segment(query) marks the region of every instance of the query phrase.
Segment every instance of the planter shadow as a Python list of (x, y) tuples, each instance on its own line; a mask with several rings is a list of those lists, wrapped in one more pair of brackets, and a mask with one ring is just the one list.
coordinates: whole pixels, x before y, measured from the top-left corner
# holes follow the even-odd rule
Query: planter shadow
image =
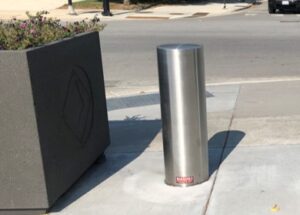
[(125, 120), (123, 121), (111, 121), (109, 122), (111, 138), (111, 143), (107, 150), (105, 162), (99, 162), (94, 164), (80, 179), (71, 189), (60, 198), (50, 211), (53, 212), (59, 212), (90, 191), (105, 181), (117, 172), (137, 158), (149, 145), (161, 130), (161, 120)]
[[(107, 156), (104, 163), (95, 163), (79, 181), (64, 195), (59, 200), (50, 211), (53, 212), (59, 212), (73, 203), (80, 198), (111, 177), (142, 154), (149, 145), (161, 130), (161, 120), (125, 120), (123, 121), (110, 121), (111, 144), (106, 152)], [(245, 135), (245, 132), (233, 130), (235, 131), (224, 131), (216, 133), (209, 141), (209, 145), (217, 145), (221, 142), (225, 142), (231, 139), (233, 147), (226, 147), (226, 143), (223, 147), (215, 148), (209, 147), (209, 155), (210, 175), (217, 170), (222, 162), (229, 154), (223, 152), (230, 150), (230, 152), (238, 145)], [(214, 153), (216, 149), (221, 151), (221, 153)]]
[[(131, 96), (122, 97), (118, 98), (111, 98), (107, 99), (107, 110), (110, 111), (121, 109), (125, 109), (128, 108), (145, 106), (150, 105), (155, 105), (160, 104), (160, 94), (158, 93), (147, 93), (147, 94)], [(208, 91), (206, 91), (206, 98), (214, 97), (213, 96), (213, 94)]]

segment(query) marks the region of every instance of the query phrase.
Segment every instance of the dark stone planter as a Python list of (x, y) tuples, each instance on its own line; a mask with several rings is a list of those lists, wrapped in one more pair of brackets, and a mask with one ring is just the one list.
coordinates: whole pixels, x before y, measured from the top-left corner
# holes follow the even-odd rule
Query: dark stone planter
[(0, 51), (0, 198), (0, 215), (9, 214), (13, 215), (20, 214), (38, 214), (46, 211), (86, 170), (102, 154), (109, 143), (109, 133), (103, 76), (99, 37), (98, 32), (80, 35), (41, 47), (20, 51)]

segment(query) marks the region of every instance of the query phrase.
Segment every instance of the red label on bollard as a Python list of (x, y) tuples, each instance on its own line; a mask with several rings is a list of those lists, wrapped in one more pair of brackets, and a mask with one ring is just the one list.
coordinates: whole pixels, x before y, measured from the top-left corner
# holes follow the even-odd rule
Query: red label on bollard
[(176, 177), (176, 183), (181, 184), (190, 184), (194, 182), (194, 176), (187, 176), (185, 177)]

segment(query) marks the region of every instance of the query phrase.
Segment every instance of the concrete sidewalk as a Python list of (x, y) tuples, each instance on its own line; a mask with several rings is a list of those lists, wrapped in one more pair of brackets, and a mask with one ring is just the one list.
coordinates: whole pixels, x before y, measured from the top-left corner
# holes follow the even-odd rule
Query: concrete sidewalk
[(201, 185), (185, 188), (172, 187), (164, 184), (164, 176), (159, 97), (158, 91), (148, 94), (108, 99), (108, 105), (112, 145), (106, 151), (107, 159), (104, 164), (95, 164), (67, 194), (63, 196), (51, 210), (51, 215), (69, 215), (128, 214), (132, 215), (151, 214), (197, 215), (201, 214), (216, 215), (238, 215), (283, 214), (289, 215), (300, 213), (300, 170), (296, 167), (300, 159), (300, 103), (297, 98), (300, 90), (300, 81), (281, 81), (272, 82), (268, 81), (259, 83), (207, 86), (208, 127), (210, 179)]
[(2, 11), (8, 11), (6, 12), (13, 11), (21, 11), (19, 12), (28, 11), (26, 10), (31, 11), (50, 10), (53, 10), (59, 7), (67, 2), (66, 0), (37, 0), (39, 1), (31, 0), (16, 0), (12, 1), (8, 0), (0, 0), (0, 10), (2, 14)]
[(99, 10), (76, 10), (78, 15), (68, 15), (66, 9), (56, 9), (66, 3), (66, 0), (40, 0), (38, 3), (33, 0), (18, 0), (12, 4), (7, 0), (0, 0), (0, 20), (7, 20), (13, 17), (20, 19), (25, 19), (26, 17), (25, 11), (29, 11), (33, 14), (37, 12), (37, 11), (46, 10), (50, 12), (49, 17), (57, 18), (63, 21), (77, 21), (85, 19), (92, 19), (96, 14), (102, 21), (125, 20), (159, 20), (198, 17), (200, 17), (227, 15), (243, 9), (249, 8), (252, 4), (248, 3), (228, 3), (226, 9), (223, 9), (223, 3), (208, 3), (185, 5), (166, 5), (158, 6), (143, 10), (135, 11), (131, 10), (114, 10), (110, 11), (114, 14), (112, 17), (102, 16), (101, 11)]

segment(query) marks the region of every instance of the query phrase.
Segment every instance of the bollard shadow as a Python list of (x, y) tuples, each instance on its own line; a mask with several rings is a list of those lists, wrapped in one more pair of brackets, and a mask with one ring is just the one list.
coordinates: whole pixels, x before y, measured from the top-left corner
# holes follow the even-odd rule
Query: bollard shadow
[(209, 174), (210, 176), (219, 168), (221, 164), (235, 148), (242, 140), (245, 136), (245, 132), (237, 130), (227, 130), (229, 131), (224, 131), (216, 133), (213, 137), (209, 139), (208, 143), (209, 149)]
[[(106, 151), (106, 158), (105, 162), (95, 162), (72, 187), (63, 195), (60, 198), (48, 212), (59, 212), (66, 208), (80, 198), (94, 189), (93, 193), (99, 191), (95, 189), (99, 184), (104, 183), (109, 178), (133, 161), (142, 154), (152, 141), (154, 140), (161, 129), (161, 120), (145, 120), (139, 117), (135, 117), (131, 118), (125, 118), (125, 120), (111, 121), (109, 123), (111, 138), (111, 144)], [(232, 130), (228, 131), (217, 132), (208, 142), (209, 146), (209, 172), (211, 176), (221, 165), (221, 164), (240, 142), (244, 138), (245, 134), (244, 132), (236, 130)]]
[(149, 145), (161, 130), (161, 120), (145, 120), (138, 118), (126, 118), (125, 120), (115, 121), (110, 121), (109, 124), (110, 129), (111, 143), (105, 153), (107, 158), (94, 163), (72, 187), (64, 194), (60, 198), (48, 212), (59, 212), (73, 203), (81, 197), (89, 192), (100, 184), (104, 182), (109, 178), (138, 157)]

